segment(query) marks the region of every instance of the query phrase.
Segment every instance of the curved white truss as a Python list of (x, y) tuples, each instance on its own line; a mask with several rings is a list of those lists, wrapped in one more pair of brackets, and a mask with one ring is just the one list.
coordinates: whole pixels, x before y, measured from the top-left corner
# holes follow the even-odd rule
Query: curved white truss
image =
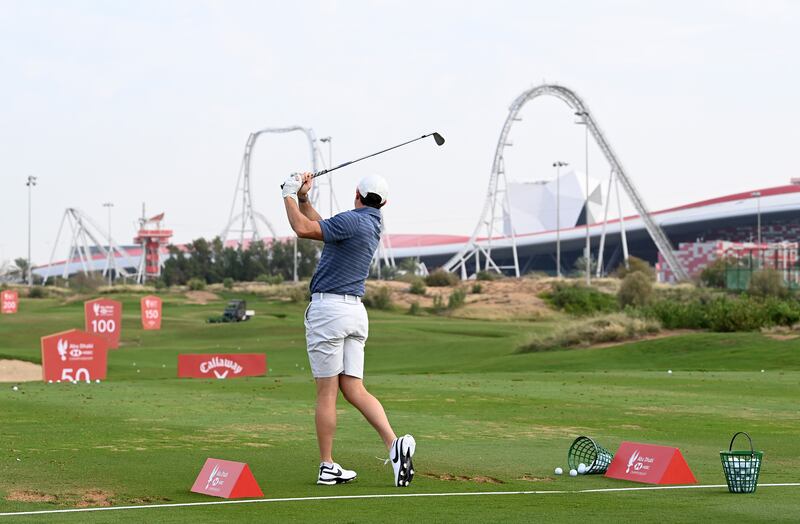
[[(688, 280), (688, 275), (673, 253), (671, 244), (661, 228), (652, 218), (647, 207), (587, 106), (575, 92), (561, 85), (555, 84), (543, 84), (525, 91), (515, 99), (511, 105), (499, 138), (493, 162), (486, 201), (479, 221), (470, 239), (459, 252), (452, 257), (443, 267), (447, 271), (460, 271), (462, 278), (467, 278), (467, 263), (474, 257), (475, 271), (480, 270), (482, 253), (485, 259), (485, 270), (514, 269), (515, 275), (519, 277), (519, 265), (515, 235), (512, 224), (510, 237), (504, 235), (502, 228), (502, 208), (497, 205), (508, 207), (506, 191), (506, 179), (504, 167), (504, 152), (513, 123), (519, 120), (518, 114), (526, 103), (540, 96), (548, 95), (558, 98), (583, 117), (589, 130), (643, 221), (646, 229), (662, 255), (679, 280)], [(492, 243), (511, 247), (513, 256), (513, 266), (499, 267), (492, 259)]]
[[(253, 148), (259, 136), (263, 134), (278, 134), (294, 132), (302, 132), (308, 140), (311, 158), (311, 171), (317, 171), (317, 161), (319, 154), (316, 137), (312, 129), (299, 126), (292, 126), (280, 128), (265, 128), (250, 134), (247, 141), (228, 222), (220, 236), (224, 243), (231, 233), (239, 233), (238, 241), (241, 247), (244, 243), (246, 235), (252, 240), (262, 239), (258, 224), (259, 220), (267, 228), (273, 237), (278, 236), (274, 228), (262, 213), (254, 211), (254, 207), (250, 179)], [(310, 197), (315, 204), (318, 197), (317, 187), (313, 187)], [(241, 193), (241, 212), (235, 214), (240, 191)], [(239, 229), (234, 229), (235, 225), (240, 225)]]

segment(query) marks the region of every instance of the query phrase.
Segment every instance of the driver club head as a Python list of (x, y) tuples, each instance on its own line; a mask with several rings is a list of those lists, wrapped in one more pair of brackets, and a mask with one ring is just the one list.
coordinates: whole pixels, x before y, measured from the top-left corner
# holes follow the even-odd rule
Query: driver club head
[(445, 140), (443, 136), (437, 132), (433, 132), (432, 135), (437, 145), (440, 146), (444, 144)]

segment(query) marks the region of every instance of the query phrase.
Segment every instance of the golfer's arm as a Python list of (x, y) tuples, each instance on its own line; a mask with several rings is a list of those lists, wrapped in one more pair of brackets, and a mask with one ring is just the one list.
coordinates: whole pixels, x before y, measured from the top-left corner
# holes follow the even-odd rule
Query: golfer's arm
[(306, 196), (306, 201), (299, 204), (299, 208), (302, 214), (310, 220), (315, 221), (319, 221), (323, 219), (313, 207), (310, 202), (310, 201)]
[[(301, 212), (296, 201), (290, 197), (285, 197), (284, 202), (288, 219), (292, 228), (299, 238), (304, 238), (316, 240), (323, 240), (321, 227), (318, 221), (312, 220)], [(316, 213), (311, 206), (307, 204), (311, 210), (316, 216)]]

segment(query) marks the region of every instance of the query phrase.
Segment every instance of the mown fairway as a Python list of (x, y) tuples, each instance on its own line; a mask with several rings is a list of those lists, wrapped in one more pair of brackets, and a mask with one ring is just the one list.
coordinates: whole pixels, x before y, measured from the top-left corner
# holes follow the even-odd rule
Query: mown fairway
[[(636, 486), (598, 476), (554, 477), (554, 466), (566, 467), (566, 450), (577, 435), (588, 434), (614, 452), (623, 439), (679, 446), (701, 484), (725, 484), (718, 453), (736, 430), (748, 431), (765, 454), (760, 483), (800, 482), (800, 340), (775, 341), (758, 334), (694, 334), (609, 348), (519, 355), (513, 351), (529, 331), (551, 329), (552, 324), (469, 321), (372, 311), (366, 368), (368, 387), (382, 400), (398, 433), (412, 432), (417, 438), (416, 477), (409, 490), (391, 487), (391, 468), (378, 459), (388, 456), (376, 435), (356, 411), (341, 400), (336, 460), (360, 473), (356, 483), (332, 487), (316, 486), (317, 453), (313, 422), (314, 389), (305, 353), (301, 305), (246, 298), (258, 316), (240, 325), (207, 325), (204, 318), (221, 312), (224, 303), (192, 306), (176, 295), (166, 295), (162, 332), (140, 330), (137, 295), (114, 296), (124, 302), (123, 347), (110, 353), (109, 381), (96, 385), (26, 383), (15, 393), (9, 384), (0, 385), (0, 513), (73, 507), (93, 491), (115, 505), (187, 502), (213, 500), (187, 491), (208, 456), (248, 462), (267, 497), (537, 490), (572, 490)], [(210, 521), (417, 522), (596, 521), (796, 521), (800, 512), (800, 487), (763, 487), (754, 495), (730, 495), (723, 489), (492, 496), (303, 501), (68, 514), (5, 518), (10, 522), (185, 522)], [(24, 300), (19, 314), (0, 318), (0, 356), (39, 361), (39, 336), (83, 325), (82, 302), (66, 305), (49, 300)], [(175, 379), (178, 352), (266, 352), (270, 371), (267, 377), (218, 381)], [(36, 492), (52, 502), (26, 502), (7, 500), (20, 491)]]

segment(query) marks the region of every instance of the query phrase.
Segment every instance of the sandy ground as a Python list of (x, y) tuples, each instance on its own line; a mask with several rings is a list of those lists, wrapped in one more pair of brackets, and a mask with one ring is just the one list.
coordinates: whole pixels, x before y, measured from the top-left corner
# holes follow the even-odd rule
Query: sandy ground
[(13, 382), (42, 381), (42, 367), (38, 364), (17, 360), (0, 360), (0, 382)]

